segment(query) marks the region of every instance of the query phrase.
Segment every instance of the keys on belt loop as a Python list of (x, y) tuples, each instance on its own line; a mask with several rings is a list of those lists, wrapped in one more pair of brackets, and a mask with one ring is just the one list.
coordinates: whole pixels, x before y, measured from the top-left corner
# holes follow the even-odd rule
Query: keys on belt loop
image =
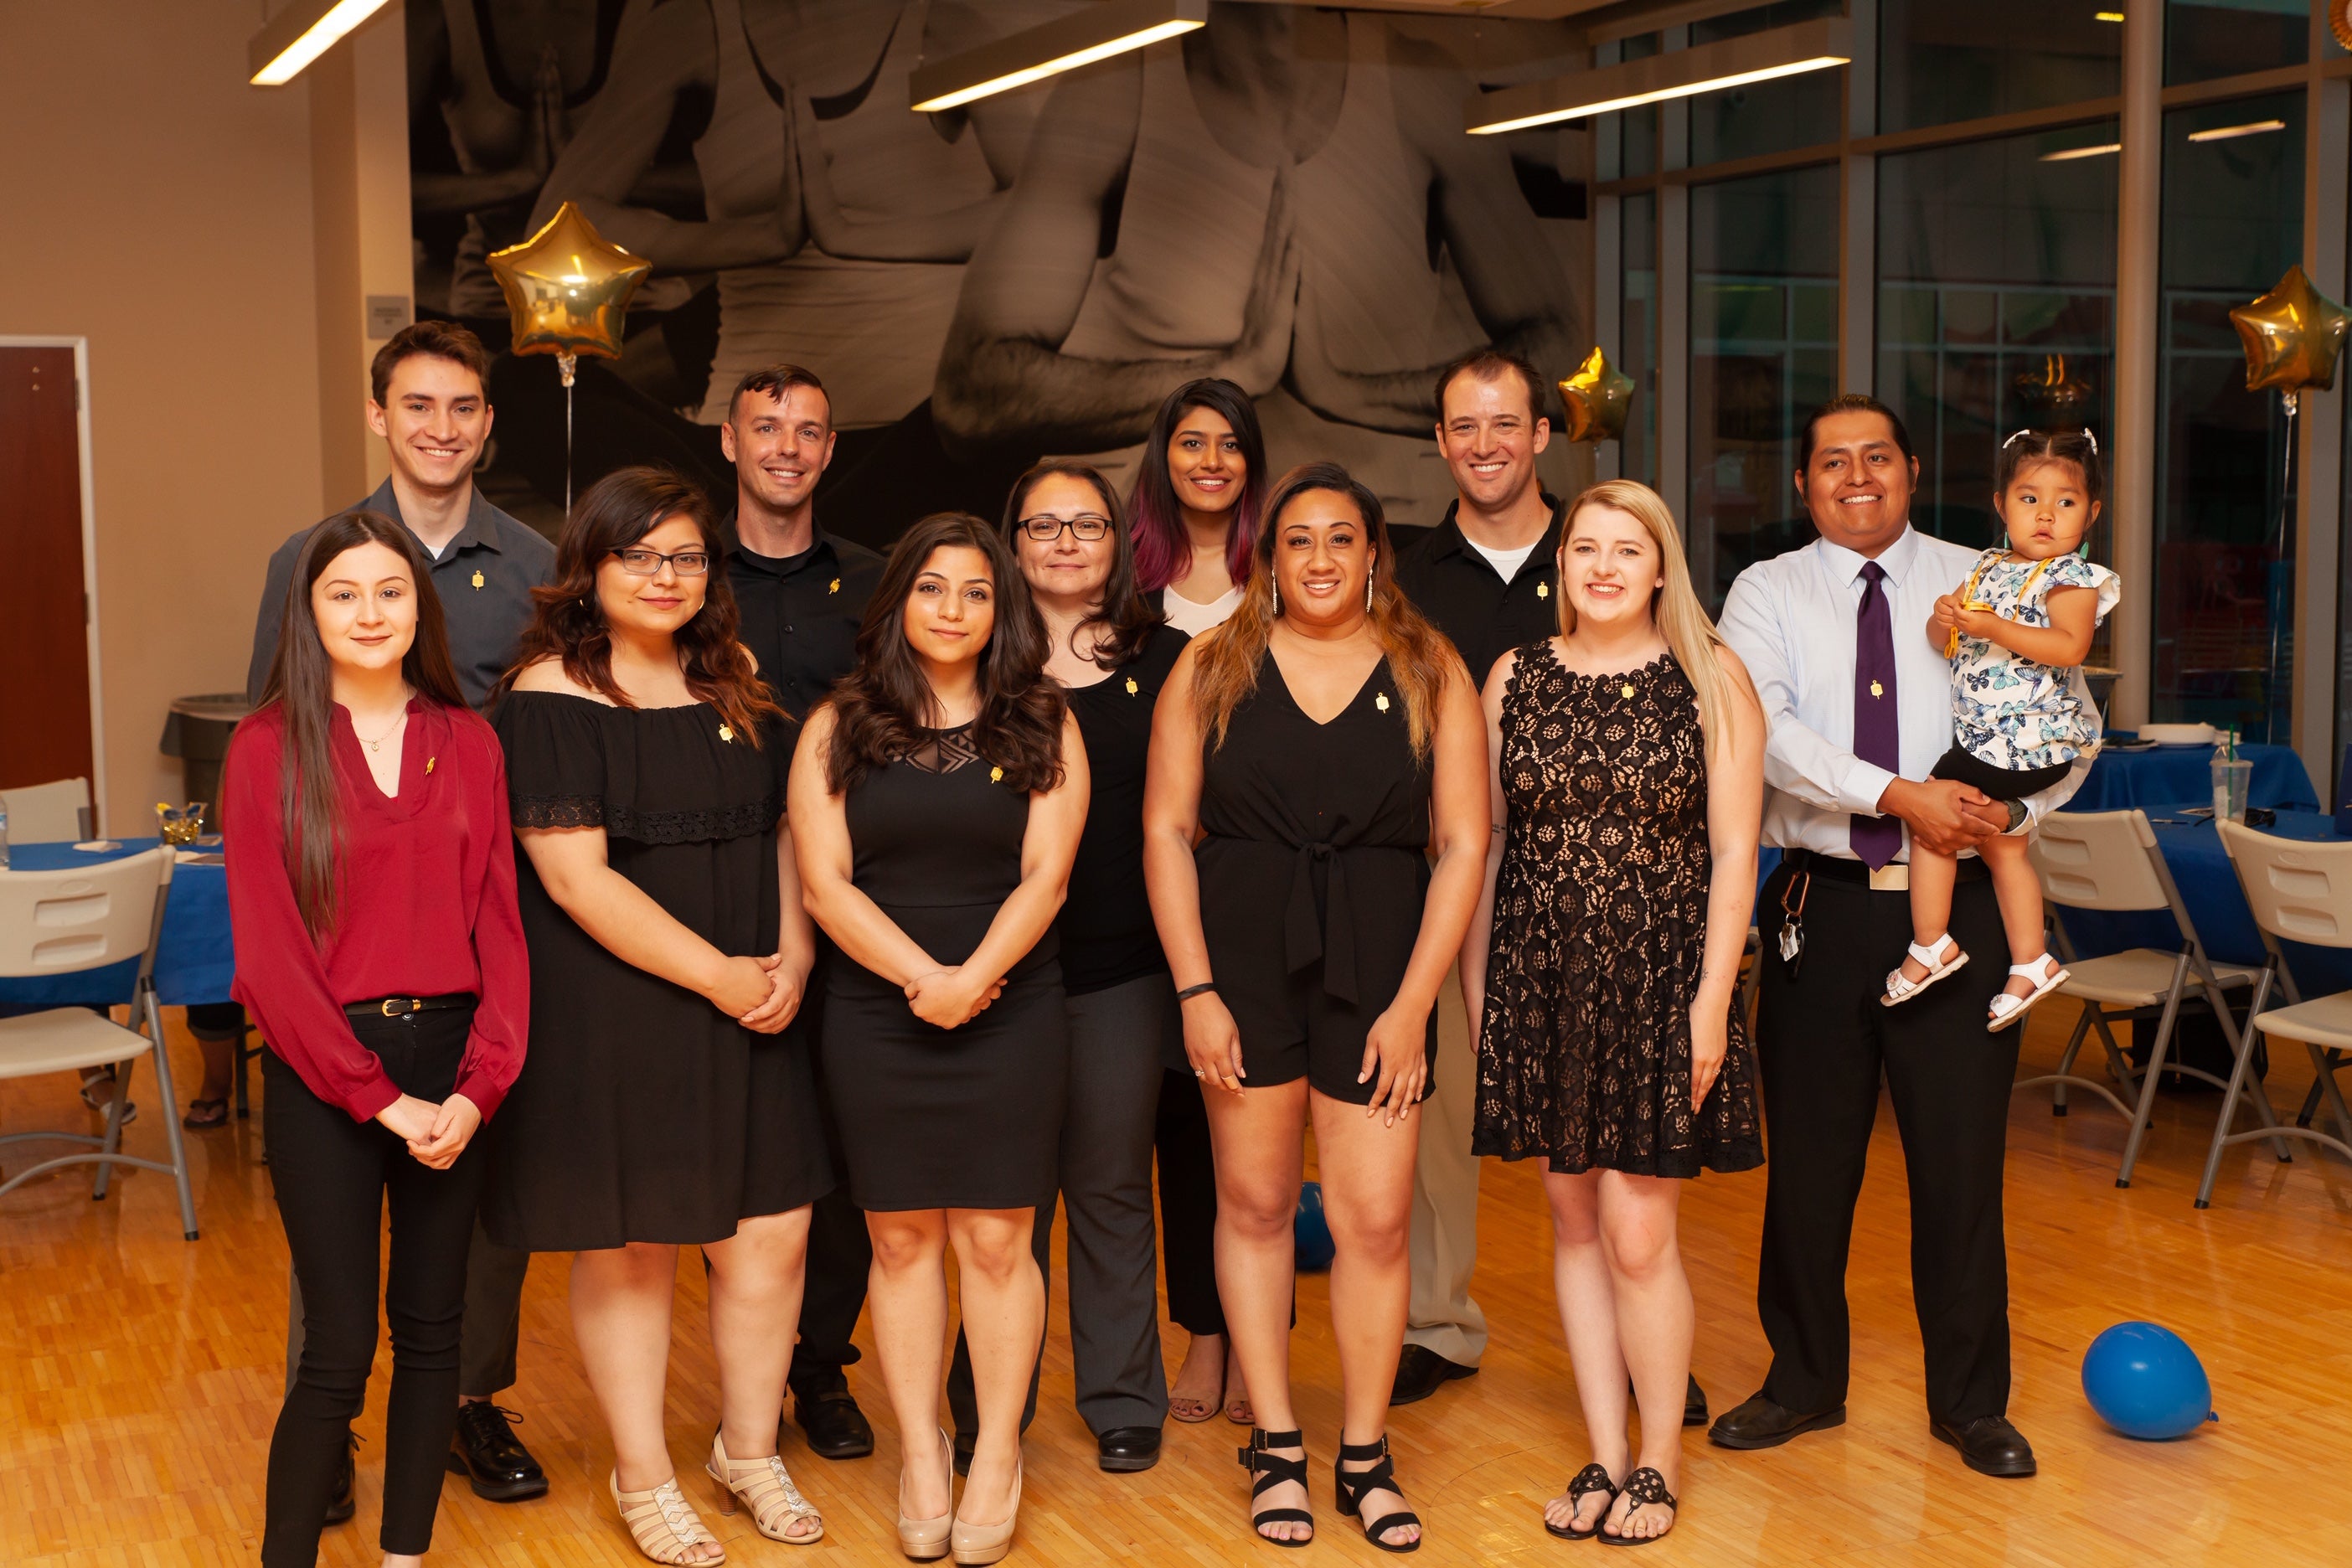
[(1803, 944), (1801, 920), (1804, 902), (1810, 888), (1810, 871), (1800, 869), (1795, 871), (1784, 888), (1780, 902), (1784, 917), (1778, 941), (1779, 955), (1793, 978), (1800, 965)]

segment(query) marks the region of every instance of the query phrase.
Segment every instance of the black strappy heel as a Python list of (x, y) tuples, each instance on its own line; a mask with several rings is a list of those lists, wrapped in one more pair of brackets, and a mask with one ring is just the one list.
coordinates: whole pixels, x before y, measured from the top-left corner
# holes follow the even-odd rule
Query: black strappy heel
[[(1622, 1528), (1643, 1505), (1659, 1505), (1675, 1510), (1677, 1522), (1679, 1516), (1679, 1502), (1666, 1488), (1663, 1475), (1654, 1468), (1644, 1467), (1633, 1470), (1620, 1491), (1634, 1500), (1634, 1504), (1619, 1522)], [(1609, 1534), (1596, 1530), (1597, 1538), (1605, 1545), (1639, 1546), (1664, 1540), (1675, 1528), (1671, 1523), (1666, 1530), (1654, 1536), (1639, 1537)]]
[[(1612, 1506), (1621, 1491), (1604, 1468), (1597, 1463), (1590, 1463), (1570, 1480), (1565, 1494), (1573, 1511), (1580, 1507), (1581, 1497), (1597, 1493), (1606, 1494)], [(1591, 1540), (1601, 1533), (1600, 1527), (1607, 1516), (1607, 1507), (1591, 1530), (1579, 1530), (1572, 1526), (1555, 1526), (1546, 1520), (1544, 1527), (1548, 1533), (1557, 1538), (1572, 1541)]]
[[(1290, 1481), (1307, 1489), (1307, 1468), (1301, 1430), (1273, 1432), (1253, 1426), (1249, 1444), (1238, 1450), (1239, 1463), (1255, 1478), (1252, 1489), (1253, 1500), (1273, 1487)], [(1297, 1508), (1273, 1508), (1253, 1511), (1251, 1522), (1258, 1540), (1282, 1547), (1297, 1548), (1308, 1544), (1312, 1538), (1286, 1539), (1265, 1536), (1258, 1527), (1267, 1523), (1294, 1522), (1314, 1526), (1313, 1515), (1307, 1510)], [(1302, 1449), (1299, 1458), (1288, 1458), (1270, 1454), (1269, 1448), (1297, 1447)]]
[[(1386, 1435), (1371, 1443), (1353, 1445), (1341, 1442), (1334, 1470), (1338, 1509), (1342, 1515), (1361, 1518), (1360, 1510), (1363, 1498), (1371, 1491), (1385, 1490), (1403, 1496), (1396, 1479)], [(1382, 1538), (1387, 1531), (1405, 1525), (1421, 1525), (1420, 1516), (1407, 1509), (1373, 1521), (1361, 1521), (1368, 1542), (1384, 1552), (1402, 1553), (1417, 1551), (1421, 1538), (1403, 1543), (1390, 1543)], [(1349, 1471), (1343, 1467), (1349, 1461), (1378, 1460), (1367, 1469)]]

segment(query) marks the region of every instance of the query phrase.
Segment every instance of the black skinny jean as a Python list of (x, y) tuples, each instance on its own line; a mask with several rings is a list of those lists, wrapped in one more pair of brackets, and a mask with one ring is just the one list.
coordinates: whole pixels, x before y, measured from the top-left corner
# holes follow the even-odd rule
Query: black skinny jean
[[(485, 1166), (480, 1133), (447, 1172), (429, 1170), (378, 1121), (361, 1122), (316, 1097), (273, 1051), (264, 1057), (266, 1131), (275, 1192), (303, 1300), (305, 1340), (295, 1381), (278, 1416), (270, 1447), (262, 1561), (266, 1568), (311, 1568), (353, 1418), (361, 1412), (377, 1338), (381, 1215), (390, 1205), (390, 1264), (382, 1291), (394, 1357), (387, 1413), (381, 1550), (419, 1554), (428, 1550), (459, 1394), (459, 1348), (468, 1257)], [(454, 1008), (353, 1022), (360, 1043), (376, 1052), (393, 1082), (408, 1094), (437, 1102), (452, 1090), (466, 1045), (472, 1010)]]

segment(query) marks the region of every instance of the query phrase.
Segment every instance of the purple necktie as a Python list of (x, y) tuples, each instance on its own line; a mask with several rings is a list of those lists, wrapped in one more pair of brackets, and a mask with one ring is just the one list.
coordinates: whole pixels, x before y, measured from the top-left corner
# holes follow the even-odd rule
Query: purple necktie
[[(1877, 561), (1868, 561), (1860, 569), (1864, 586), (1858, 610), (1854, 689), (1853, 752), (1862, 759), (1897, 774), (1901, 773), (1895, 662), (1890, 606), (1881, 585), (1886, 574)], [(1874, 871), (1894, 859), (1903, 844), (1900, 820), (1890, 815), (1870, 816), (1856, 815), (1851, 819), (1850, 842), (1857, 857)]]

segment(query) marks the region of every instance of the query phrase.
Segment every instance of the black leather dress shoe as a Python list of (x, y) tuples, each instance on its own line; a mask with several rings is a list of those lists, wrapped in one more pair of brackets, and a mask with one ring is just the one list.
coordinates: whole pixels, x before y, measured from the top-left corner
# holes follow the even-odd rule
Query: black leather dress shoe
[(541, 1466), (513, 1434), (512, 1426), (523, 1418), (517, 1413), (485, 1400), (461, 1402), (446, 1467), (451, 1473), (466, 1476), (475, 1495), (488, 1500), (514, 1501), (544, 1496), (549, 1484)]
[(1160, 1458), (1162, 1438), (1161, 1429), (1157, 1426), (1137, 1426), (1109, 1429), (1098, 1436), (1099, 1468), (1107, 1472), (1139, 1472), (1152, 1468)]
[(1390, 1402), (1392, 1406), (1411, 1404), (1429, 1397), (1445, 1382), (1475, 1376), (1479, 1368), (1454, 1363), (1423, 1346), (1408, 1344), (1402, 1349)]
[(1843, 1426), (1846, 1417), (1843, 1405), (1821, 1412), (1809, 1414), (1791, 1411), (1758, 1394), (1716, 1420), (1708, 1434), (1711, 1443), (1733, 1449), (1759, 1449), (1778, 1446), (1803, 1433)]
[(826, 1384), (793, 1386), (793, 1418), (802, 1429), (811, 1451), (831, 1461), (871, 1456), (875, 1447), (874, 1432), (843, 1378), (836, 1374)]
[(1693, 1374), (1688, 1379), (1682, 1425), (1686, 1427), (1706, 1426), (1709, 1418), (1709, 1410), (1706, 1394)]
[(352, 1519), (355, 1511), (355, 1464), (358, 1438), (354, 1436), (347, 1443), (341, 1465), (338, 1473), (335, 1489), (323, 1518), (323, 1523), (330, 1525), (339, 1524)]
[(2021, 1479), (2036, 1475), (2038, 1467), (2029, 1442), (2004, 1416), (1988, 1416), (1959, 1424), (1930, 1421), (1933, 1436), (1958, 1450), (1967, 1467), (1979, 1473), (2000, 1479)]

